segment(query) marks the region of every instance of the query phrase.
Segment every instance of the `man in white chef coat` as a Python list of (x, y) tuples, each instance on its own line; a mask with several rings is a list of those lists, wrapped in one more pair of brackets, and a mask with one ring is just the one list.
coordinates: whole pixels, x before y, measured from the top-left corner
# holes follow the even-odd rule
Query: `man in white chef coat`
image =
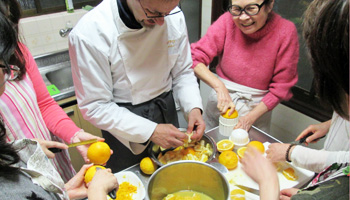
[(201, 138), (205, 129), (205, 125), (201, 115), (202, 105), (197, 81), (191, 68), (192, 63), (186, 25), (184, 16), (178, 6), (180, 0), (105, 0), (82, 18), (69, 35), (69, 48), (73, 77), (78, 105), (85, 119), (97, 127), (103, 130), (103, 136), (114, 152), (107, 164), (114, 172), (118, 171), (137, 163), (147, 155), (146, 147), (151, 141), (165, 148), (176, 147), (182, 145), (186, 135), (178, 130), (178, 122), (174, 99), (176, 99), (188, 122), (187, 132), (196, 131), (191, 139), (197, 140)]

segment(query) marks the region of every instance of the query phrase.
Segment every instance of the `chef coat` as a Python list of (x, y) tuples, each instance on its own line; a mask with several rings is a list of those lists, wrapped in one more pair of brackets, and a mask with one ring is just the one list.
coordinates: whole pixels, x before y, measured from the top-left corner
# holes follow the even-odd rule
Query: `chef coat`
[[(131, 148), (130, 143), (143, 143), (149, 139), (154, 131), (157, 124), (134, 114), (125, 108), (120, 107), (115, 103), (129, 103), (136, 105), (150, 100), (172, 89), (179, 104), (186, 116), (194, 108), (203, 108), (196, 78), (191, 68), (192, 62), (185, 20), (182, 12), (164, 18), (163, 26), (145, 27), (138, 29), (129, 29), (120, 18), (116, 0), (105, 0), (82, 18), (69, 35), (69, 49), (76, 95), (79, 107), (85, 119), (97, 127), (109, 132), (135, 153), (141, 151)], [(175, 8), (174, 12), (180, 8)]]

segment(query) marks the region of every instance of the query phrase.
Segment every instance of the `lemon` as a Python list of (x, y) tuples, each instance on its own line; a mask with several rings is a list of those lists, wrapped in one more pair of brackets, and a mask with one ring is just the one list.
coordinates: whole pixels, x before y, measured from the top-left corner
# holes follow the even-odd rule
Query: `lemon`
[(231, 170), (236, 168), (238, 163), (238, 158), (236, 153), (232, 151), (224, 151), (219, 155), (219, 159), (218, 160), (220, 164), (224, 165), (227, 169)]
[(157, 166), (152, 160), (150, 157), (146, 157), (142, 159), (140, 163), (140, 168), (143, 173), (150, 175), (154, 173), (157, 168)]
[(109, 160), (111, 154), (110, 153), (110, 148), (108, 144), (104, 142), (96, 142), (92, 144), (91, 144), (87, 152), (87, 156), (91, 163), (97, 164), (101, 165), (105, 163)]
[(262, 153), (266, 152), (265, 151), (265, 148), (263, 144), (264, 143), (262, 143), (259, 141), (252, 141), (248, 143), (247, 147), (252, 147), (256, 149)]
[(85, 183), (89, 183), (93, 178), (96, 172), (96, 168), (105, 169), (105, 167), (98, 165), (94, 165), (90, 167), (89, 167), (87, 171), (85, 173), (84, 179)]
[(235, 110), (229, 117), (228, 113), (229, 113), (231, 109), (230, 108), (225, 112), (227, 113), (222, 114), (222, 117), (229, 119), (237, 118), (238, 116), (238, 112)]
[(238, 149), (237, 152), (239, 158), (242, 159), (244, 156), (245, 150), (246, 152), (247, 147), (242, 147)]
[(288, 168), (284, 170), (283, 169), (282, 173), (286, 178), (287, 179), (293, 181), (297, 180), (298, 177), (295, 175), (295, 172), (293, 168)]
[(233, 141), (232, 141), (228, 139), (222, 139), (224, 140), (220, 140), (217, 144), (217, 148), (219, 152), (228, 151), (229, 151), (233, 150), (234, 146), (234, 145)]
[(230, 199), (233, 200), (245, 200), (245, 191), (241, 189), (235, 189), (231, 191), (230, 194)]

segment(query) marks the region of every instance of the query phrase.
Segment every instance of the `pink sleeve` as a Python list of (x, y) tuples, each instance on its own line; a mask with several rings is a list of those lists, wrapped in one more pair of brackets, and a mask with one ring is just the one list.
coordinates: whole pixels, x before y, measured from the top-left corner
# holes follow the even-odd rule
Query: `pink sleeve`
[(284, 27), (280, 29), (284, 30), (280, 34), (286, 37), (281, 37), (281, 45), (277, 55), (275, 68), (273, 77), (269, 86), (269, 92), (262, 100), (270, 111), (282, 101), (286, 101), (290, 99), (293, 95), (290, 89), (297, 83), (298, 79), (297, 67), (299, 56), (299, 47), (298, 36), (296, 28), (294, 24), (290, 22), (291, 26), (288, 28)]
[[(220, 55), (224, 47), (226, 31), (228, 27), (225, 26), (228, 24), (233, 24), (232, 18), (231, 18), (229, 12), (225, 13), (218, 19), (208, 28), (207, 32), (200, 40), (195, 43), (191, 43), (191, 51), (193, 63), (192, 68), (193, 68), (199, 64), (199, 63), (203, 63), (204, 65), (208, 66), (215, 56)], [(231, 22), (229, 21), (227, 20), (231, 20)]]
[(27, 48), (22, 44), (22, 51), (25, 58), (26, 64), (26, 68), (27, 72), (33, 83), (37, 98), (38, 105), (45, 123), (49, 130), (51, 132), (55, 135), (64, 140), (65, 142), (70, 143), (71, 138), (73, 137), (76, 132), (80, 130), (75, 124), (67, 115), (63, 110), (50, 95), (42, 78), (40, 74), (36, 63), (33, 57)]

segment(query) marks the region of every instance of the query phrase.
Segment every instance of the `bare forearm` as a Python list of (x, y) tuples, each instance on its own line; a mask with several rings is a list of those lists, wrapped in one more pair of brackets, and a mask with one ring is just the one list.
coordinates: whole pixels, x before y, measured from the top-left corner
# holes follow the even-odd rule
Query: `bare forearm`
[(218, 79), (216, 75), (209, 70), (203, 63), (199, 63), (194, 69), (195, 75), (201, 80), (207, 84), (212, 88), (217, 91), (217, 88), (224, 87), (224, 84)]
[(266, 181), (265, 181), (259, 185), (260, 196), (260, 200), (279, 200), (279, 194), (280, 194), (278, 178), (276, 173), (276, 177), (273, 178)]
[(262, 102), (260, 102), (254, 109), (250, 111), (247, 115), (253, 122), (253, 123), (258, 119), (264, 114), (269, 111), (268, 110), (268, 109), (266, 105)]

